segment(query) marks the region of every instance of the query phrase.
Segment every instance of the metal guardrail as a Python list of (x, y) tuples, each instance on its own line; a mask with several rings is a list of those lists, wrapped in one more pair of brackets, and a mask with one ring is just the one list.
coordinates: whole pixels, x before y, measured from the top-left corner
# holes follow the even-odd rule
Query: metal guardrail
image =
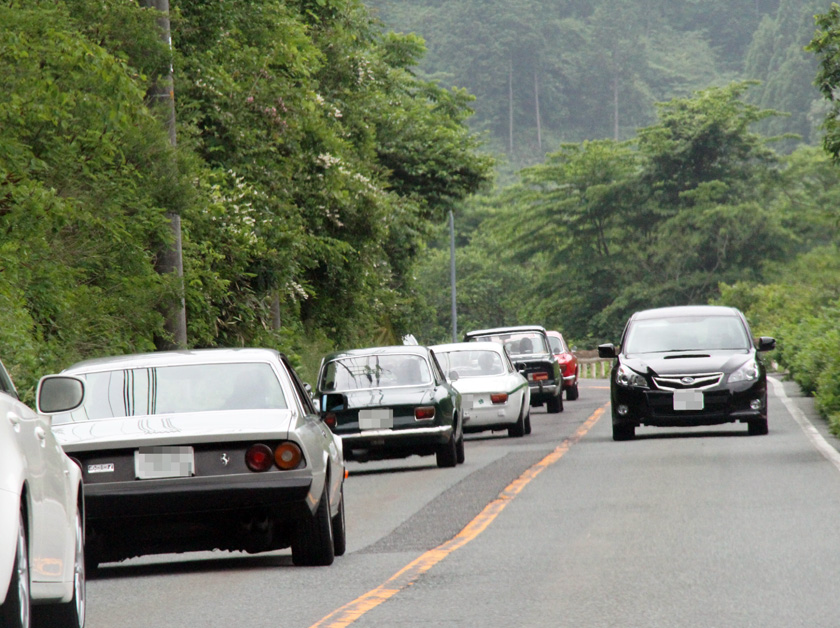
[(579, 378), (584, 379), (608, 379), (611, 371), (612, 359), (606, 358), (578, 358), (579, 374)]

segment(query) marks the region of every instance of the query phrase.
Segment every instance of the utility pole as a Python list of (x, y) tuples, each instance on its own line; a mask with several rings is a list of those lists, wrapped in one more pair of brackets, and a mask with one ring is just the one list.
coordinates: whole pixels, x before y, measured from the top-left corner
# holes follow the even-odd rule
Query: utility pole
[(457, 320), (456, 293), (456, 277), (455, 254), (454, 216), (452, 210), (449, 210), (449, 217), (450, 243), (450, 271), (451, 293), (451, 308), (452, 330), (452, 343), (458, 343)]
[[(169, 222), (172, 236), (171, 242), (164, 243), (159, 250), (155, 267), (158, 274), (167, 275), (173, 273), (177, 274), (179, 297), (166, 304), (164, 313), (166, 337), (155, 338), (156, 347), (160, 350), (186, 348), (187, 344), (185, 301), (184, 294), (182, 245), (180, 216), (174, 210), (166, 213)], [(154, 108), (165, 112), (166, 124), (171, 146), (176, 147), (176, 137), (173, 70), (171, 64), (168, 75), (159, 79), (153, 87), (150, 95)], [(169, 15), (169, 0), (141, 0), (144, 6), (156, 9), (159, 13), (157, 21), (163, 41), (172, 49)]]

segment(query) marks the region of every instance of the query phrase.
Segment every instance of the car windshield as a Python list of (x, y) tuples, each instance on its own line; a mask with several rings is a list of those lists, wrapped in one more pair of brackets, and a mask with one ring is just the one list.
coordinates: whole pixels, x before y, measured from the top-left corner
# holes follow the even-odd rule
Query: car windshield
[(85, 400), (83, 405), (75, 411), (53, 416), (54, 424), (120, 417), (228, 410), (265, 409), (286, 409), (287, 403), (280, 383), (270, 363), (233, 363), (229, 364), (201, 364), (144, 368), (90, 373), (76, 375), (85, 381)]
[(320, 390), (334, 392), (406, 386), (427, 385), (432, 381), (428, 363), (422, 356), (410, 354), (378, 354), (342, 358), (330, 361), (325, 366), (321, 379)]
[(510, 356), (520, 356), (532, 354), (545, 354), (550, 353), (546, 336), (538, 332), (513, 332), (511, 333), (497, 333), (479, 336), (470, 337), (468, 341), (490, 341), (503, 344)]
[(445, 372), (450, 374), (456, 372), (459, 378), (501, 375), (506, 372), (501, 355), (495, 351), (489, 350), (457, 350), (455, 351), (443, 352), (437, 351), (435, 354)]
[(631, 323), (624, 341), (623, 353), (630, 354), (664, 352), (727, 350), (748, 350), (750, 345), (747, 333), (739, 318), (731, 316), (694, 316), (690, 317), (680, 317), (638, 320)]

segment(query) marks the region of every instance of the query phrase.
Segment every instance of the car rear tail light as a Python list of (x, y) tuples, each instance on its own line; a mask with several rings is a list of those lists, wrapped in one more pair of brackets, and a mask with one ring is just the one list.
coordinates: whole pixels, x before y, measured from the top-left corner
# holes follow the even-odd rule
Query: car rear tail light
[(262, 472), (270, 469), (274, 462), (274, 454), (269, 446), (263, 444), (254, 444), (246, 451), (245, 458), (246, 464), (250, 470), (257, 472)]
[(427, 406), (423, 407), (419, 407), (415, 408), (414, 414), (416, 420), (429, 420), (434, 419), (435, 415), (435, 408), (432, 406)]
[(496, 394), (491, 394), (490, 397), (492, 404), (503, 404), (507, 402), (508, 398), (508, 393), (498, 393)]
[(277, 447), (274, 453), (274, 461), (278, 468), (285, 470), (290, 470), (296, 468), (300, 463), (302, 459), (302, 453), (300, 448), (296, 443), (290, 442), (284, 442)]
[(337, 423), (337, 415), (333, 412), (327, 412), (324, 417), (324, 421), (326, 425), (332, 429), (336, 427)]
[(535, 372), (537, 373), (532, 373), (531, 376), (534, 381), (542, 381), (550, 379), (548, 373), (542, 372)]

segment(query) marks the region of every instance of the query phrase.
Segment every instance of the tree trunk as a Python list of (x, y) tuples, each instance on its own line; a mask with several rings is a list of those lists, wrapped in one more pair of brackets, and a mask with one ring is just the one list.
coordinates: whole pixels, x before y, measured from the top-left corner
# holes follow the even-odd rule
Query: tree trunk
[(509, 154), (513, 155), (513, 123), (514, 119), (513, 108), (513, 88), (512, 84), (513, 78), (512, 57), (509, 61), (509, 77), (508, 75), (509, 83), (508, 87), (509, 121)]
[(537, 134), (538, 150), (542, 153), (541, 124), (541, 120), (539, 96), (539, 87), (537, 70), (535, 68), (534, 75), (535, 108)]
[[(161, 245), (155, 267), (157, 272), (161, 274), (175, 273), (179, 279), (178, 296), (165, 304), (163, 314), (165, 321), (165, 335), (155, 338), (155, 345), (160, 351), (187, 347), (187, 335), (183, 277), (182, 239), (180, 216), (173, 212), (167, 212), (171, 231), (171, 241)], [(173, 78), (171, 72), (167, 76), (159, 79), (153, 87), (150, 94), (153, 109), (164, 111), (166, 125), (171, 146), (176, 147), (176, 133)], [(171, 47), (171, 39), (169, 15), (169, 0), (143, 0), (144, 5), (159, 10), (158, 24), (162, 40)]]

